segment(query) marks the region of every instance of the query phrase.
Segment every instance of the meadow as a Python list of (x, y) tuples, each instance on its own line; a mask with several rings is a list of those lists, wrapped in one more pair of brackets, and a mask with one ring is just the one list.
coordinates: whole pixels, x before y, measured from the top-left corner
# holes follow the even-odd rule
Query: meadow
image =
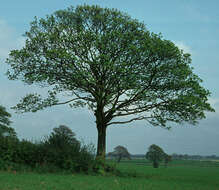
[(53, 173), (41, 174), (33, 172), (26, 172), (4, 171), (0, 171), (0, 190), (73, 190), (114, 190), (142, 190), (146, 189), (153, 190), (219, 190), (219, 162), (215, 161), (173, 161), (166, 167), (162, 165), (157, 169), (152, 168), (151, 164), (143, 160), (133, 160), (129, 161), (123, 161), (116, 166), (124, 174), (120, 176), (115, 176), (106, 174), (101, 176), (99, 175), (73, 174)]

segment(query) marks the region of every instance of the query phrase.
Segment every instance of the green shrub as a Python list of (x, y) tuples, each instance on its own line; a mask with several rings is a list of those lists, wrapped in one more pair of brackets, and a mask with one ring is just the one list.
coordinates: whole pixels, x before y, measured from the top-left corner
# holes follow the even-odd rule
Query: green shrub
[(15, 160), (17, 150), (19, 142), (18, 139), (13, 138), (9, 137), (1, 137), (0, 140), (0, 157), (2, 160), (14, 162)]
[(14, 162), (19, 163), (29, 165), (29, 166), (34, 167), (38, 164), (43, 164), (45, 157), (45, 152), (46, 152), (44, 148), (42, 143), (35, 143), (25, 140), (23, 140), (19, 142), (19, 145), (17, 151), (17, 160)]
[(84, 145), (75, 138), (75, 134), (67, 127), (63, 125), (62, 125), (57, 128), (54, 128), (52, 133), (48, 136), (46, 137), (42, 143), (43, 147), (46, 151), (44, 151), (45, 155), (44, 159), (47, 164), (51, 164), (61, 169), (73, 171), (78, 172), (82, 171), (84, 172), (88, 172), (92, 166), (94, 160), (93, 147), (92, 145)]
[(37, 164), (39, 163), (43, 163), (44, 155), (42, 144), (38, 144), (25, 140), (19, 141), (18, 139), (14, 139), (7, 137), (2, 137), (4, 138), (0, 138), (0, 158), (5, 161), (7, 162), (18, 163), (16, 164), (27, 165), (33, 167)]
[(94, 146), (92, 145), (84, 145), (75, 138), (75, 134), (67, 127), (62, 125), (62, 126), (53, 129), (53, 132), (43, 140), (37, 143), (32, 142), (27, 140), (19, 140), (15, 138), (8, 137), (4, 137), (0, 138), (0, 153), (1, 163), (0, 169), (5, 169), (13, 166), (13, 168), (18, 165), (24, 165), (35, 170), (51, 172), (60, 171), (64, 170), (74, 172), (86, 172), (93, 171), (93, 167), (95, 161)]
[(14, 163), (15, 162), (6, 161), (2, 159), (0, 159), (0, 170), (5, 171), (14, 172), (18, 171), (27, 172), (32, 170), (32, 168), (26, 165), (22, 164)]
[(65, 170), (64, 170), (58, 167), (53, 164), (52, 164), (46, 163), (48, 164), (44, 164), (36, 165), (36, 167), (32, 168), (33, 171), (39, 173), (45, 174), (46, 173), (62, 173), (67, 171)]

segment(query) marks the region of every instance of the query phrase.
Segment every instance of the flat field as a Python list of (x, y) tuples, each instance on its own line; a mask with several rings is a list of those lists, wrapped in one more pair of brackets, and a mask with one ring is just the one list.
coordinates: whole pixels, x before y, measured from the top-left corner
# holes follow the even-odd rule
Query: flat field
[(32, 173), (6, 172), (0, 171), (0, 190), (115, 190), (162, 190), (219, 190), (219, 162), (213, 161), (174, 161), (166, 168), (163, 166), (157, 169), (152, 168), (150, 164), (143, 160), (134, 160), (130, 161), (124, 161), (117, 165), (118, 168), (125, 173), (137, 177), (130, 177), (126, 176), (122, 177), (110, 176), (100, 176), (76, 174), (44, 174)]

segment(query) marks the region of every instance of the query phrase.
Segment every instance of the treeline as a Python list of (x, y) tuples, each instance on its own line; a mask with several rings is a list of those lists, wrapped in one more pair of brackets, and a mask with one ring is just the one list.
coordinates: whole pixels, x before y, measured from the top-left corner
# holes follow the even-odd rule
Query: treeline
[(172, 153), (172, 159), (179, 160), (207, 160), (205, 159), (210, 160), (218, 160), (219, 158), (219, 156), (213, 155), (202, 156), (200, 155), (194, 155), (182, 154), (178, 154), (174, 153), (173, 155)]
[[(160, 163), (160, 162), (164, 162), (165, 167), (167, 167), (167, 165), (172, 159), (171, 155), (169, 155), (160, 147), (158, 145), (152, 144), (148, 149), (144, 157), (145, 158), (151, 162), (154, 168), (158, 168)], [(110, 159), (117, 159), (117, 162), (120, 162), (122, 158), (126, 158), (130, 160), (135, 157), (131, 157), (131, 155), (128, 151), (127, 148), (120, 145), (116, 147), (115, 147), (113, 152), (109, 152), (107, 155), (107, 158)]]
[(0, 170), (13, 170), (11, 171), (31, 170), (43, 172), (56, 172), (60, 171), (69, 172), (82, 172), (89, 173), (91, 172), (104, 174), (105, 172), (109, 172), (117, 175), (119, 171), (113, 166), (105, 163), (105, 160), (96, 158), (95, 150), (94, 145), (90, 144), (87, 145), (79, 141), (76, 137), (75, 133), (68, 127), (64, 125), (61, 125), (53, 130), (48, 136), (46, 136), (39, 141), (35, 142), (23, 139), (21, 141), (17, 136), (17, 134), (14, 128), (10, 127), (11, 122), (10, 120), (11, 114), (6, 111), (6, 108), (0, 105)]
[(87, 173), (97, 173), (101, 174), (108, 173), (119, 175), (119, 171), (113, 166), (105, 163), (103, 160), (99, 160), (95, 158), (95, 147), (91, 144), (86, 145), (82, 143), (75, 137), (75, 133), (71, 131), (71, 129), (64, 125), (60, 125), (59, 127), (53, 129), (52, 133), (41, 140), (36, 142), (29, 141), (24, 139), (22, 140), (18, 139), (16, 133), (13, 128), (1, 125), (0, 126), (0, 170), (13, 171), (33, 171), (45, 173), (46, 172), (67, 172), (76, 173), (80, 172)]
[[(173, 161), (174, 160), (219, 160), (219, 156), (215, 155), (205, 155), (207, 156), (195, 155), (181, 154), (177, 154), (175, 153), (171, 155)], [(130, 155), (131, 158), (134, 159), (145, 159), (145, 154), (134, 154)]]
[(39, 168), (44, 169), (48, 171), (67, 170), (74, 172), (82, 171), (86, 172), (90, 169), (95, 170), (95, 157), (94, 153), (95, 149), (92, 145), (83, 145), (80, 141), (76, 139), (75, 134), (71, 129), (64, 125), (60, 125), (59, 127), (53, 129), (52, 133), (41, 140), (37, 142), (34, 142), (26, 140), (18, 140), (16, 133), (12, 128), (4, 126), (4, 129), (1, 125), (0, 140), (0, 169), (14, 168), (15, 170), (19, 167), (23, 166), (30, 169)]

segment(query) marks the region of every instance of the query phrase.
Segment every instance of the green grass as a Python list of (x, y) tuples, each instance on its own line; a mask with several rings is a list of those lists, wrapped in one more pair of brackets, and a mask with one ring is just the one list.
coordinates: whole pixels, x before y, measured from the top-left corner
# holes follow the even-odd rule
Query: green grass
[(149, 163), (141, 160), (135, 160), (131, 161), (125, 161), (119, 164), (118, 168), (125, 173), (133, 176), (135, 173), (137, 177), (126, 177), (104, 176), (96, 176), (77, 174), (69, 175), (65, 174), (48, 174), (26, 173), (0, 172), (0, 190), (72, 190), (79, 190), (77, 189), (88, 190), (138, 190), (166, 190), (219, 190), (219, 162), (203, 161), (174, 161), (166, 168), (163, 166), (157, 169), (152, 168)]

